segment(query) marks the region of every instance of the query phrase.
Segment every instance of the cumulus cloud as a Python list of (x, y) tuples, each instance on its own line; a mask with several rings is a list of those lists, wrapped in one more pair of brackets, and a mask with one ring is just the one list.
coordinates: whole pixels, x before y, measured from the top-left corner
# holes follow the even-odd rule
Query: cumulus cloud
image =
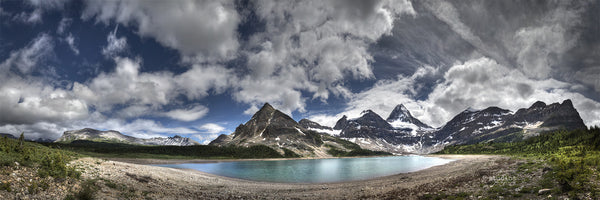
[(127, 26), (136, 27), (138, 35), (151, 37), (163, 45), (178, 50), (188, 62), (196, 62), (227, 60), (233, 56), (239, 45), (237, 38), (237, 27), (240, 21), (239, 17), (232, 1), (227, 0), (217, 1), (195, 1), (191, 0), (177, 1), (146, 1), (142, 0), (126, 1), (103, 1), (87, 0), (85, 4), (85, 8), (82, 14), (82, 18), (87, 19), (94, 18), (107, 24), (112, 20)]
[(233, 71), (222, 66), (218, 65), (193, 65), (189, 70), (174, 77), (173, 80), (177, 86), (177, 92), (181, 93), (191, 100), (196, 99), (200, 99), (208, 95), (211, 90), (215, 95), (223, 92), (229, 88), (237, 82)]
[(54, 87), (52, 83), (45, 79), (31, 76), (30, 73), (35, 70), (45, 71), (41, 68), (43, 60), (52, 55), (53, 47), (52, 38), (46, 34), (41, 34), (35, 38), (26, 46), (18, 50), (11, 52), (9, 57), (5, 61), (0, 64), (0, 80), (2, 80), (0, 87), (0, 106), (0, 112), (3, 113), (0, 117), (0, 125), (15, 124), (13, 125), (26, 124), (38, 124), (44, 122), (55, 122), (67, 120), (77, 120), (86, 117), (88, 113), (88, 108), (86, 102), (73, 95), (70, 91)]
[(205, 133), (214, 134), (220, 133), (226, 130), (226, 128), (217, 124), (213, 123), (207, 123), (197, 127)]
[(107, 44), (102, 50), (102, 54), (107, 58), (112, 58), (116, 56), (127, 49), (127, 41), (126, 37), (121, 37), (117, 38), (116, 34), (118, 29), (118, 26), (116, 26), (114, 31), (108, 34), (107, 39)]
[(53, 122), (67, 120), (74, 120), (81, 119), (87, 116), (88, 112), (88, 108), (86, 102), (73, 96), (69, 91), (58, 89), (47, 85), (41, 81), (37, 81), (25, 80), (19, 77), (5, 79), (0, 87), (0, 91), (3, 95), (0, 98), (0, 110), (3, 114), (0, 117), (0, 124), (29, 124), (44, 121)]
[(174, 119), (182, 121), (193, 121), (198, 119), (201, 118), (207, 114), (209, 110), (208, 108), (204, 106), (199, 105), (188, 109), (176, 109), (163, 113), (167, 116)]
[(307, 91), (313, 94), (312, 98), (326, 101), (331, 93), (338, 96), (349, 97), (350, 92), (343, 84), (344, 78), (359, 79), (369, 79), (374, 77), (370, 64), (374, 60), (367, 50), (369, 45), (373, 43), (385, 34), (390, 34), (395, 18), (403, 14), (414, 14), (411, 3), (407, 1), (285, 1), (278, 2), (267, 1), (257, 1), (255, 6), (257, 16), (265, 22), (265, 30), (252, 36), (249, 43), (250, 49), (256, 50), (246, 52), (248, 59), (247, 66), (252, 72), (243, 78), (238, 91), (234, 96), (237, 101), (253, 104), (247, 113), (252, 111), (259, 105), (265, 102), (269, 102), (289, 113), (295, 110), (304, 111), (306, 97), (301, 96), (301, 91)]
[(193, 121), (202, 117), (208, 112), (208, 108), (198, 105), (185, 109), (176, 109), (160, 114), (165, 105), (177, 105), (176, 97), (181, 96), (185, 97), (189, 100), (196, 100), (201, 99), (210, 94), (218, 94), (224, 92), (235, 78), (232, 71), (217, 65), (204, 66), (194, 65), (186, 72), (176, 75), (167, 71), (141, 72), (141, 60), (117, 57), (115, 61), (116, 66), (114, 71), (100, 74), (84, 83), (74, 82), (72, 91), (80, 98), (87, 102), (100, 112), (113, 112), (116, 107), (122, 107), (115, 112), (120, 116), (127, 118), (149, 115), (161, 115), (183, 121)]
[(213, 123), (207, 123), (197, 127), (200, 130), (201, 134), (197, 134), (193, 135), (194, 137), (198, 138), (201, 143), (205, 145), (209, 144), (212, 140), (216, 139), (222, 132), (227, 131), (226, 128), (220, 125)]
[(95, 106), (96, 109), (103, 112), (112, 110), (115, 105), (148, 105), (157, 108), (168, 103), (171, 98), (172, 92), (175, 86), (172, 81), (172, 74), (167, 72), (145, 73), (140, 73), (140, 61), (126, 58), (115, 58), (116, 68), (114, 72), (100, 74), (96, 77), (83, 84), (75, 82), (73, 88), (74, 93), (80, 98), (85, 100)]
[(578, 110), (587, 126), (600, 124), (600, 104), (578, 93), (571, 92), (571, 88), (578, 86), (553, 79), (539, 80), (531, 78), (518, 69), (506, 67), (487, 57), (482, 57), (457, 64), (444, 73), (444, 81), (436, 85), (426, 100), (414, 100), (412, 89), (416, 87), (421, 77), (428, 73), (434, 73), (435, 70), (422, 70), (409, 77), (399, 76), (397, 80), (386, 80), (380, 81), (370, 89), (355, 95), (349, 103), (349, 107), (343, 112), (335, 116), (325, 115), (316, 115), (309, 118), (330, 125), (343, 114), (356, 116), (361, 110), (370, 109), (383, 116), (387, 116), (396, 105), (402, 103), (412, 112), (414, 116), (433, 126), (439, 127), (463, 110), (469, 107), (481, 109), (491, 106), (497, 106), (515, 111), (519, 108), (527, 108), (536, 101), (540, 100), (548, 103), (561, 102), (566, 99), (572, 99), (575, 107)]

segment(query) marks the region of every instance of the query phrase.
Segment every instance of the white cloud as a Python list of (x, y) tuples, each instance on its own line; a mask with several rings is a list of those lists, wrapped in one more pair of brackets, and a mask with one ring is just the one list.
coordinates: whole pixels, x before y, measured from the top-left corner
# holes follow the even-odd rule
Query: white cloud
[[(119, 117), (128, 118), (149, 115), (161, 115), (184, 121), (193, 121), (202, 117), (208, 112), (208, 108), (198, 105), (188, 109), (177, 109), (160, 113), (164, 106), (170, 104), (175, 105), (179, 102), (175, 98), (182, 95), (190, 100), (202, 99), (210, 93), (217, 94), (224, 92), (232, 83), (235, 78), (232, 71), (217, 65), (206, 66), (194, 65), (187, 72), (177, 75), (165, 71), (151, 72), (140, 72), (141, 61), (127, 58), (115, 58), (116, 68), (114, 72), (103, 73), (84, 83), (73, 83), (73, 92), (80, 98), (93, 105), (95, 109), (101, 112), (108, 112), (115, 111)], [(113, 110), (119, 106), (123, 106), (120, 110)]]
[(107, 58), (112, 58), (116, 56), (120, 53), (126, 50), (128, 46), (126, 37), (121, 37), (117, 38), (116, 34), (118, 29), (118, 26), (116, 26), (114, 31), (108, 34), (107, 39), (107, 44), (102, 50), (102, 54)]
[(142, 0), (112, 1), (104, 1), (88, 0), (85, 4), (85, 8), (82, 15), (84, 19), (94, 18), (107, 24), (112, 20), (127, 26), (137, 27), (139, 35), (152, 37), (165, 46), (178, 50), (182, 55), (184, 60), (191, 61), (209, 62), (229, 59), (234, 55), (239, 45), (237, 38), (237, 27), (240, 20), (232, 1), (227, 0), (217, 1), (195, 1), (191, 0), (171, 1), (146, 1)]
[(256, 106), (268, 101), (289, 114), (295, 110), (303, 112), (306, 98), (302, 96), (301, 91), (306, 91), (312, 94), (312, 98), (326, 101), (330, 94), (349, 98), (350, 92), (343, 84), (345, 78), (358, 79), (369, 79), (374, 77), (369, 64), (374, 60), (367, 50), (369, 45), (375, 42), (384, 34), (390, 34), (395, 18), (403, 14), (415, 14), (410, 1), (282, 1), (278, 2), (270, 1), (258, 1), (255, 6), (258, 17), (266, 23), (265, 31), (251, 37), (249, 45), (253, 51), (246, 52), (248, 59), (247, 65), (251, 72), (247, 75), (241, 78), (238, 91), (233, 95), (237, 101), (252, 104), (247, 113), (253, 111)]
[(73, 34), (69, 34), (65, 39), (65, 40), (75, 55), (79, 55), (79, 50), (76, 45), (75, 42), (75, 38), (71, 35)]
[(63, 34), (65, 33), (67, 28), (72, 24), (73, 20), (70, 18), (62, 18), (57, 28), (57, 33), (59, 34)]
[(213, 123), (206, 123), (201, 126), (197, 127), (205, 133), (213, 134), (217, 134), (222, 132), (226, 130), (226, 128), (217, 124)]
[(68, 0), (26, 0), (25, 3), (34, 8), (34, 10), (30, 12), (22, 12), (13, 16), (13, 20), (25, 23), (32, 24), (36, 24), (44, 22), (42, 18), (44, 13), (49, 10), (60, 10), (64, 8), (64, 6)]
[(185, 95), (189, 99), (199, 99), (208, 95), (211, 90), (216, 94), (222, 93), (223, 92), (230, 87), (235, 84), (236, 80), (233, 71), (222, 66), (216, 65), (194, 65), (187, 71), (172, 78), (177, 86), (178, 92)]
[(207, 107), (199, 105), (196, 106), (189, 109), (176, 109), (163, 113), (167, 116), (174, 119), (182, 121), (187, 121), (187, 122), (196, 120), (201, 118), (207, 114), (209, 110)]
[(11, 68), (19, 71), (24, 74), (28, 74), (32, 72), (35, 68), (39, 66), (41, 61), (47, 59), (53, 55), (53, 49), (54, 47), (52, 37), (44, 33), (40, 34), (34, 39), (25, 47), (21, 49), (11, 52), (9, 58), (0, 64), (0, 71), (6, 71), (11, 69)]
[(116, 105), (149, 105), (155, 108), (168, 104), (172, 97), (175, 86), (172, 79), (172, 74), (167, 72), (143, 73), (139, 73), (141, 61), (125, 58), (116, 58), (115, 62), (117, 66), (114, 72), (100, 74), (96, 77), (84, 84), (78, 83), (74, 83), (73, 90), (77, 96), (91, 103), (100, 111), (109, 111)]
[(192, 136), (197, 137), (199, 142), (204, 145), (208, 145), (212, 140), (216, 139), (219, 135), (220, 134), (197, 134)]
[(489, 58), (483, 57), (454, 65), (444, 73), (444, 80), (438, 83), (433, 90), (425, 100), (414, 100), (412, 89), (417, 87), (420, 78), (429, 73), (436, 73), (436, 70), (423, 68), (410, 77), (399, 76), (397, 80), (381, 80), (371, 88), (355, 95), (348, 104), (348, 108), (343, 112), (334, 116), (330, 115), (316, 115), (309, 118), (320, 123), (331, 125), (344, 114), (355, 117), (364, 109), (371, 109), (385, 118), (397, 104), (403, 104), (410, 110), (413, 115), (428, 124), (437, 127), (441, 126), (457, 114), (468, 107), (481, 109), (491, 106), (496, 106), (514, 111), (519, 108), (525, 108), (539, 100), (548, 103), (561, 102), (566, 99), (571, 99), (587, 126), (600, 124), (600, 103), (570, 91), (575, 85), (553, 79), (538, 80), (530, 78), (519, 70), (506, 67)]
[(35, 24), (42, 23), (42, 15), (43, 13), (41, 9), (35, 9), (35, 10), (29, 13), (27, 12), (22, 12), (13, 16), (13, 20), (16, 21), (23, 22), (21, 23)]
[(575, 46), (578, 39), (578, 35), (569, 33), (570, 28), (575, 26), (580, 22), (578, 10), (574, 10), (556, 9), (545, 17), (541, 25), (521, 28), (514, 34), (514, 46), (511, 50), (516, 52), (516, 60), (523, 72), (528, 76), (541, 79), (553, 77), (551, 73), (559, 62), (564, 53)]

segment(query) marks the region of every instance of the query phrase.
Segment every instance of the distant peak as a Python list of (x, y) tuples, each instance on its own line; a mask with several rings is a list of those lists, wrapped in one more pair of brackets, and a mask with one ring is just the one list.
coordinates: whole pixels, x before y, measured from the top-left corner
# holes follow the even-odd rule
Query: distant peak
[(541, 101), (537, 101), (529, 108), (541, 108), (546, 107), (546, 103), (545, 103)]

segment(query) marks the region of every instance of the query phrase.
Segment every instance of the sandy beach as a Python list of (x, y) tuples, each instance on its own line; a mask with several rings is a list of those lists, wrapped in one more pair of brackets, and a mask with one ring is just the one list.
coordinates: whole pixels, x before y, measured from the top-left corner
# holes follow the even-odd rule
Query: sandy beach
[(94, 158), (82, 158), (72, 162), (86, 171), (82, 174), (84, 178), (97, 179), (106, 182), (119, 183), (121, 187), (107, 187), (99, 183), (100, 189), (96, 196), (101, 199), (119, 199), (123, 197), (123, 189), (127, 188), (131, 196), (158, 199), (366, 199), (396, 198), (403, 199), (412, 199), (429, 192), (443, 191), (455, 189), (466, 189), (454, 187), (489, 174), (497, 172), (508, 158), (500, 156), (476, 155), (445, 155), (441, 156), (433, 155), (439, 157), (448, 158), (457, 160), (444, 165), (436, 166), (416, 172), (406, 173), (366, 180), (334, 183), (314, 184), (296, 184), (259, 182), (236, 179), (218, 176), (194, 170), (157, 167), (141, 164), (173, 163), (186, 162), (215, 162), (224, 160), (162, 160), (134, 159), (102, 160)]

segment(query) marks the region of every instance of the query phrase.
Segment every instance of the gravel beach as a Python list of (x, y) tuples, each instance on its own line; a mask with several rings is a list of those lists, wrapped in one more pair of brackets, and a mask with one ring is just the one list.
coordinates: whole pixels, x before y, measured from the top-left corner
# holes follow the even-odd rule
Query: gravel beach
[(366, 180), (334, 183), (314, 184), (296, 184), (259, 182), (236, 179), (218, 176), (194, 170), (169, 168), (150, 166), (144, 164), (174, 163), (185, 162), (215, 162), (223, 160), (160, 160), (138, 159), (117, 159), (120, 161), (92, 158), (82, 158), (71, 163), (85, 169), (82, 176), (85, 178), (98, 180), (100, 188), (96, 195), (100, 199), (120, 199), (127, 196), (157, 199), (366, 199), (394, 198), (405, 199), (412, 199), (431, 191), (444, 191), (451, 187), (447, 184), (461, 185), (460, 181), (469, 181), (498, 168), (507, 157), (482, 155), (433, 155), (437, 157), (449, 158), (457, 160), (447, 164), (433, 167), (416, 172), (406, 173)]

